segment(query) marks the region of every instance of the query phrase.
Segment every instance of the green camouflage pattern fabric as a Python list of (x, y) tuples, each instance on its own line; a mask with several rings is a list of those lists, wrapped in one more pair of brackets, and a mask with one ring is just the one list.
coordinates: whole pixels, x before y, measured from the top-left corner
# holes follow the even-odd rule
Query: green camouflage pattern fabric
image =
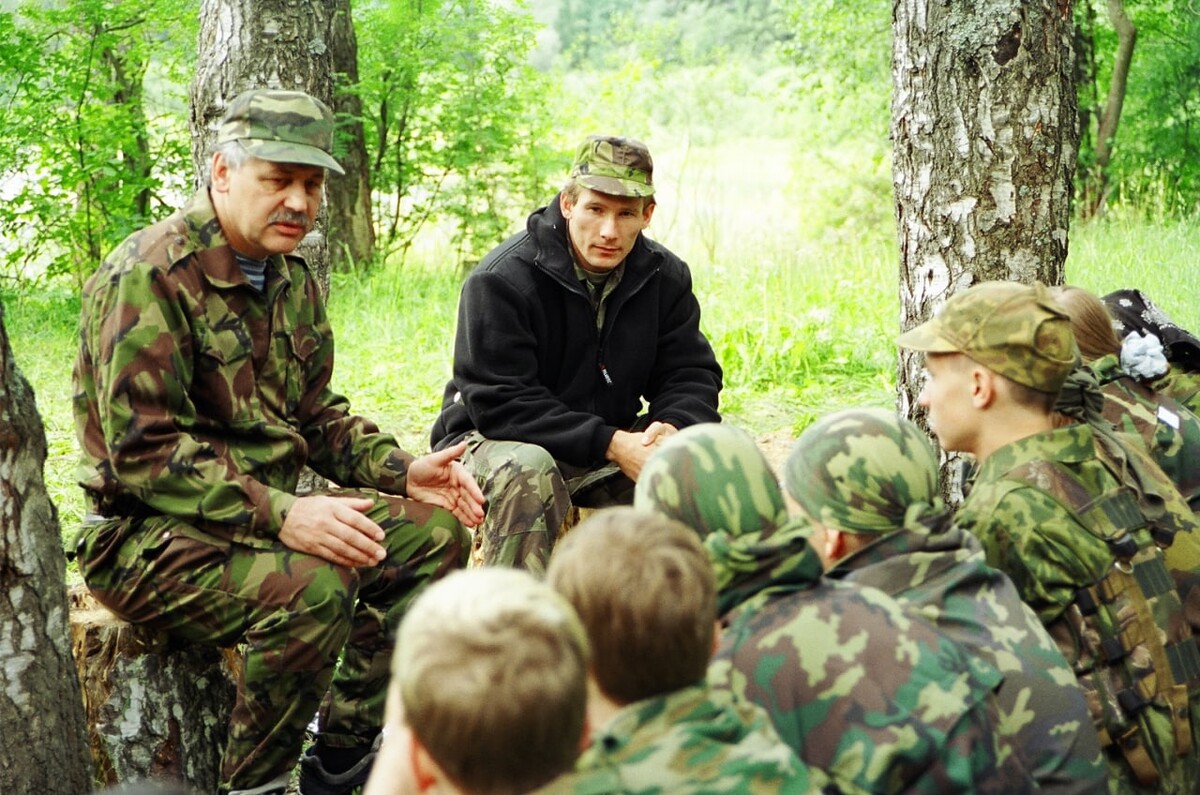
[(321, 101), (303, 92), (271, 89), (253, 89), (240, 94), (231, 101), (219, 127), (216, 141), (218, 145), (237, 140), (251, 155), (267, 161), (321, 166), (343, 175), (345, 171), (332, 156), (334, 120), (331, 110)]
[(246, 789), (271, 780), (295, 765), (306, 726), (331, 681), (334, 693), (321, 724), (331, 745), (357, 744), (379, 728), (395, 621), (422, 585), (464, 562), (468, 535), (449, 512), (372, 491), (371, 517), (385, 529), (387, 558), (378, 566), (350, 571), (285, 548), (277, 538), (305, 463), (340, 485), (403, 494), (409, 455), (371, 422), (350, 414), (347, 400), (329, 389), (334, 344), (319, 290), (299, 257), (272, 257), (264, 294), (249, 286), (221, 233), (206, 191), (199, 192), (184, 211), (127, 239), (106, 259), (84, 289), (73, 407), (82, 454), (80, 478), (96, 514), (82, 527), (77, 543), (80, 572), (99, 600), (123, 617), (196, 642), (227, 644), (245, 640), (245, 665), (223, 765), (224, 783)]
[(299, 257), (274, 257), (269, 262), (265, 297), (250, 288), (222, 234), (205, 189), (180, 213), (129, 237), (109, 256), (83, 288), (80, 348), (74, 371), (74, 419), (82, 453), (79, 480), (100, 514), (162, 513), (195, 525), (201, 541), (225, 540), (265, 548), (272, 545), (292, 503), (300, 472), (305, 464), (337, 484), (403, 494), (410, 456), (374, 424), (349, 412), (349, 402), (330, 388), (335, 344), (318, 286)]
[(898, 346), (929, 353), (959, 353), (1018, 383), (1040, 391), (1056, 392), (1080, 360), (1069, 318), (1040, 282), (1031, 286), (1013, 282), (990, 281), (980, 283), (950, 297), (931, 319), (901, 335), (897, 341)]
[(839, 411), (817, 420), (797, 440), (783, 470), (786, 490), (808, 514), (822, 524), (852, 533), (889, 533), (912, 525), (905, 516), (923, 509), (940, 509), (942, 505), (938, 492), (937, 459), (926, 435), (910, 422), (900, 420), (893, 412), (877, 409)]
[(968, 652), (970, 659), (985, 661), (1005, 676), (997, 694), (1004, 734), (1010, 737), (1043, 792), (1090, 794), (1104, 789), (1107, 774), (1096, 733), (1082, 693), (1065, 658), (1034, 613), (1023, 603), (1010, 578), (987, 565), (980, 542), (954, 524), (939, 494), (938, 461), (924, 433), (916, 425), (884, 409), (844, 410), (819, 419), (801, 434), (787, 462), (785, 480), (789, 494), (823, 524), (838, 530), (869, 535), (871, 543), (834, 563), (825, 576), (880, 589), (928, 619)]
[(1177, 401), (1196, 414), (1200, 416), (1200, 372), (1192, 372), (1175, 365), (1171, 365), (1167, 373), (1146, 383), (1158, 393), (1166, 395)]
[(1125, 374), (1116, 355), (1108, 355), (1091, 362), (1089, 366), (1096, 376), (1099, 387), (1104, 396), (1103, 417), (1117, 429), (1141, 440), (1146, 450), (1172, 481), (1194, 512), (1200, 513), (1200, 419), (1189, 409), (1167, 396), (1159, 394)]
[[(1200, 784), (1200, 756), (1196, 751), (1200, 666), (1195, 644), (1199, 536), (1193, 515), (1159, 470), (1157, 483), (1141, 480), (1156, 469), (1148, 460), (1134, 467), (1129, 461), (1139, 452), (1119, 447), (1117, 438), (1097, 435), (1088, 424), (1076, 424), (1023, 438), (995, 451), (982, 462), (974, 485), (957, 515), (957, 522), (982, 541), (989, 564), (1009, 574), (1024, 601), (1033, 608), (1076, 673), (1104, 748), (1112, 792), (1196, 792)], [(1144, 776), (1148, 765), (1160, 778), (1155, 783)], [(1074, 509), (1077, 504), (1090, 506), (1082, 514)]]
[(529, 443), (489, 440), (476, 430), (465, 435), (468, 448), (462, 459), (464, 465), (474, 476), (485, 496), (486, 508), (484, 521), (475, 529), (472, 561), (478, 564), (522, 569), (540, 576), (544, 574), (554, 543), (565, 529), (573, 507), (597, 508), (631, 504), (634, 486), (614, 463), (592, 469), (575, 467), (556, 460), (541, 446)]
[(591, 135), (580, 146), (569, 175), (580, 186), (609, 195), (629, 197), (648, 197), (653, 195), (655, 190), (652, 177), (653, 165), (649, 151), (644, 143), (630, 138)]
[(112, 519), (87, 525), (82, 535), (77, 557), (80, 572), (97, 599), (126, 620), (148, 626), (188, 642), (240, 647), (243, 663), (222, 764), (222, 782), (225, 789), (248, 789), (273, 780), (296, 765), (308, 725), (320, 706), (321, 737), (331, 745), (366, 745), (382, 724), (394, 631), (409, 604), (426, 584), (465, 564), (466, 543), (462, 527), (449, 512), (422, 503), (362, 490), (336, 492), (341, 496), (363, 496), (376, 500), (367, 515), (385, 529), (385, 559), (372, 568), (348, 569), (290, 549), (276, 541), (269, 548), (199, 541), (195, 529), (170, 516)]
[(660, 697), (640, 701), (622, 708), (607, 724), (592, 732), (590, 743), (577, 762), (576, 771), (537, 791), (541, 795), (715, 795), (722, 792), (732, 795), (778, 793), (782, 795), (820, 793), (828, 780), (821, 771), (806, 767), (780, 739), (762, 709), (730, 700), (727, 694), (710, 692), (707, 686), (697, 685)]
[(879, 590), (823, 578), (820, 560), (807, 541), (808, 525), (786, 519), (785, 501), (769, 467), (750, 435), (727, 425), (707, 424), (690, 427), (669, 438), (646, 463), (635, 494), (635, 507), (655, 511), (689, 524), (701, 534), (717, 572), (723, 631), (719, 650), (709, 670), (710, 683), (766, 708), (778, 732), (808, 766), (824, 770), (843, 792), (875, 793), (1030, 792), (1035, 785), (1000, 729), (1000, 717), (993, 694), (1002, 675), (984, 662), (973, 666), (961, 649), (930, 623)]

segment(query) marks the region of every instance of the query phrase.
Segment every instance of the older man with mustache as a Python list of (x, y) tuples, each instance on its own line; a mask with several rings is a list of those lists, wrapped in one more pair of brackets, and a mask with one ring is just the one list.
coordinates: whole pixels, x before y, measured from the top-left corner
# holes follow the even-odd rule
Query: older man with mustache
[[(347, 399), (332, 391), (333, 341), (320, 291), (303, 260), (291, 254), (316, 218), (327, 170), (343, 171), (331, 156), (333, 117), (326, 105), (299, 91), (251, 90), (232, 100), (219, 131), (209, 182), (180, 213), (128, 237), (103, 263), (84, 289), (79, 353), (74, 373), (76, 426), (83, 453), (80, 477), (92, 509), (78, 540), (79, 569), (96, 597), (120, 616), (191, 642), (243, 645), (245, 657), (223, 762), (221, 793), (283, 793), (301, 750), (307, 723), (321, 705), (318, 740), (302, 760), (301, 793), (347, 793), (366, 780), (380, 732), (394, 629), (407, 606), (426, 584), (466, 562), (467, 526), (482, 520), (482, 493), (458, 460), (463, 444), (414, 458), (372, 422), (350, 413)], [(344, 489), (296, 497), (298, 476), (306, 464)]]

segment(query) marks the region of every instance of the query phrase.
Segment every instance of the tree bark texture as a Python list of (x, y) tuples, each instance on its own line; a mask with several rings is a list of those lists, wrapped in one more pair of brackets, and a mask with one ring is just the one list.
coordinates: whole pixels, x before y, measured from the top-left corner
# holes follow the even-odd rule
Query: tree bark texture
[[(948, 296), (984, 279), (1061, 284), (1067, 250), (1072, 178), (1078, 151), (1070, 0), (982, 0), (962, 1), (894, 0), (893, 105), (894, 182), (900, 250), (901, 328), (906, 330), (926, 320)], [(898, 381), (900, 412), (925, 422), (915, 402), (921, 387), (922, 356), (901, 350)]]
[(335, 86), (332, 107), (338, 119), (337, 151), (335, 155), (345, 170), (345, 175), (330, 174), (327, 184), (330, 264), (333, 271), (348, 271), (360, 269), (371, 263), (375, 255), (375, 241), (369, 177), (369, 165), (362, 119), (362, 103), (357, 91), (358, 82), (357, 47), (349, 0), (333, 0), (330, 36)]
[[(191, 87), (191, 110), (192, 152), (197, 174), (197, 186), (207, 184), (209, 164), (218, 126), (230, 100), (246, 89), (271, 88), (305, 91), (333, 107), (333, 60), (330, 43), (331, 19), (339, 3), (311, 2), (304, 0), (202, 0), (196, 76)], [(329, 258), (325, 231), (328, 215), (323, 208), (315, 226), (299, 248), (324, 290), (329, 290)]]
[(185, 781), (200, 792), (215, 793), (220, 782), (220, 763), (235, 695), (234, 673), (240, 662), (233, 652), (206, 646), (172, 645), (165, 635), (122, 621), (94, 600), (83, 586), (71, 592), (71, 634), (87, 717), (88, 737), (99, 780), (105, 787), (154, 777)]
[(3, 312), (0, 306), (0, 792), (6, 795), (81, 794), (91, 790), (92, 768), (87, 749), (85, 718), (69, 642), (65, 563), (56, 511), (44, 487), (43, 470), (47, 450), (45, 434), (30, 386), (15, 365), (3, 323)]
[(1127, 88), (1128, 78), (1137, 36), (1136, 29), (1125, 8), (1123, 0), (1108, 0), (1107, 5), (1109, 19), (1117, 34), (1118, 44), (1105, 104), (1100, 113), (1096, 137), (1094, 170), (1088, 181), (1088, 194), (1084, 210), (1089, 218), (1102, 213), (1106, 202), (1108, 189), (1108, 171)]

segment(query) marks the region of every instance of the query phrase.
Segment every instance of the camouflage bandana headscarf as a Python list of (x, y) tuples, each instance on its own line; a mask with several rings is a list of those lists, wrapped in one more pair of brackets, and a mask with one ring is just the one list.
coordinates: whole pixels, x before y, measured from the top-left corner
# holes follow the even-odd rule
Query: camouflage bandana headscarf
[(834, 529), (857, 534), (886, 534), (905, 529), (928, 533), (950, 516), (939, 494), (937, 458), (925, 434), (911, 422), (883, 409), (859, 409), (832, 413), (812, 424), (799, 438), (785, 466), (785, 486), (788, 492), (817, 522)]
[(750, 598), (808, 588), (820, 578), (821, 564), (807, 543), (808, 525), (788, 521), (786, 503), (775, 476), (753, 439), (745, 432), (727, 425), (709, 423), (693, 426), (673, 435), (652, 455), (643, 468), (636, 484), (634, 506), (673, 518), (694, 529), (702, 538), (717, 575), (719, 612), (723, 614)]

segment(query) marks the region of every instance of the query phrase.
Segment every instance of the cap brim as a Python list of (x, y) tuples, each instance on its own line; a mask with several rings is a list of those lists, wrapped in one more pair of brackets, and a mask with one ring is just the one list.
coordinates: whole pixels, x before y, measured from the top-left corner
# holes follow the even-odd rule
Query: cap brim
[(926, 352), (941, 353), (947, 353), (960, 352), (960, 348), (941, 334), (935, 320), (929, 320), (900, 335), (896, 342), (899, 347)]
[(580, 175), (575, 178), (577, 183), (585, 188), (609, 195), (628, 197), (648, 197), (654, 195), (654, 186), (630, 180), (624, 180), (613, 177), (589, 175)]
[(321, 149), (305, 144), (277, 141), (266, 141), (254, 139), (241, 139), (240, 143), (252, 156), (272, 162), (308, 165), (322, 167), (344, 176), (345, 172), (335, 159)]

